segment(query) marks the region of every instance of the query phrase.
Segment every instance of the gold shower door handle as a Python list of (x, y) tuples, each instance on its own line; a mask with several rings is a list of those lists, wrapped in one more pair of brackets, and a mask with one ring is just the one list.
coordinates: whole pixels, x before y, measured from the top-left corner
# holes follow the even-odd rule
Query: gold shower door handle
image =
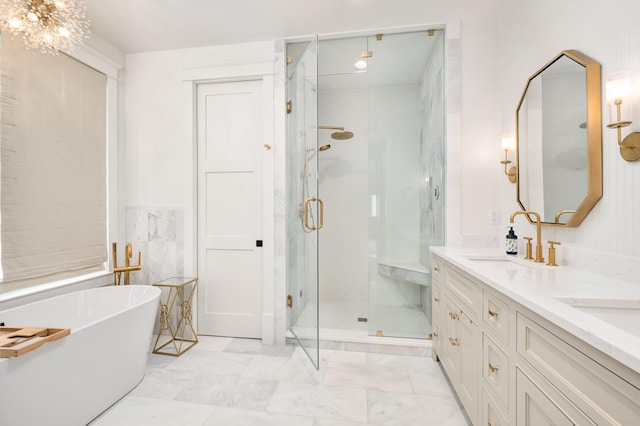
[[(320, 230), (323, 226), (323, 213), (324, 207), (323, 202), (320, 198), (312, 197), (306, 200), (304, 206), (304, 214), (305, 212), (304, 223), (305, 227), (310, 230)], [(313, 226), (309, 224), (310, 203), (317, 201), (319, 205), (319, 222), (318, 226)]]

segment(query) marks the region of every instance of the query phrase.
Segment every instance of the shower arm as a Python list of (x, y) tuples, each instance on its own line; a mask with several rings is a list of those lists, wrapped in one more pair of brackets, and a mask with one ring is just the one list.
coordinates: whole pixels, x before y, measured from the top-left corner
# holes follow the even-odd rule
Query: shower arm
[(318, 129), (325, 130), (337, 130), (342, 132), (346, 131), (344, 127), (334, 126), (318, 126)]

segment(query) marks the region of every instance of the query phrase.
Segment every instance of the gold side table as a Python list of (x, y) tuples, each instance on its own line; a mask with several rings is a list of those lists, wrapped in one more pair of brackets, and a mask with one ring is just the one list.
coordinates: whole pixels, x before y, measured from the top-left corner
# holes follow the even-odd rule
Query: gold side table
[[(152, 285), (161, 288), (162, 293), (160, 299), (160, 328), (152, 353), (178, 357), (199, 342), (192, 322), (192, 303), (197, 286), (198, 278), (180, 277), (173, 277)], [(179, 311), (174, 318), (173, 314), (177, 309)], [(183, 348), (184, 343), (189, 344)]]

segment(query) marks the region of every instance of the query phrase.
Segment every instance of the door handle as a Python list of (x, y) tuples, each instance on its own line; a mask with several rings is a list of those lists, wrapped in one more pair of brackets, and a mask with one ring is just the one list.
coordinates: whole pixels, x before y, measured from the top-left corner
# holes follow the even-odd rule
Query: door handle
[[(320, 230), (323, 226), (323, 209), (324, 211), (323, 202), (320, 198), (312, 197), (306, 200), (304, 204), (304, 211), (305, 215), (304, 220), (304, 225), (307, 229), (312, 230)], [(310, 203), (317, 201), (319, 205), (319, 221), (318, 226), (314, 226), (309, 224), (310, 208)]]

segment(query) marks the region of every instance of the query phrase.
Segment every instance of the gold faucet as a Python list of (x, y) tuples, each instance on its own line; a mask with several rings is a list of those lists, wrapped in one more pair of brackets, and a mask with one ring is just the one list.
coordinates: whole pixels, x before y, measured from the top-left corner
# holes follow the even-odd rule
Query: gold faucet
[(547, 241), (550, 245), (548, 253), (549, 253), (549, 260), (547, 264), (547, 265), (554, 266), (558, 266), (556, 263), (556, 249), (553, 245), (561, 245), (561, 243), (556, 241)]
[(527, 240), (526, 246), (525, 259), (528, 260), (533, 260), (532, 253), (532, 244), (531, 242), (532, 238), (530, 237), (522, 237), (526, 240)]
[(514, 219), (516, 215), (523, 214), (530, 214), (535, 216), (537, 220), (536, 225), (537, 236), (536, 247), (536, 253), (535, 262), (540, 263), (544, 263), (544, 258), (542, 255), (541, 232), (541, 219), (540, 215), (536, 212), (532, 211), (517, 211), (511, 214), (510, 223), (514, 223)]
[(132, 271), (141, 270), (141, 252), (138, 252), (138, 265), (130, 265), (130, 260), (132, 257), (132, 245), (128, 242), (125, 248), (125, 267), (117, 267), (117, 245), (114, 241), (112, 244), (113, 258), (114, 285), (119, 285), (121, 278), (121, 274), (124, 273), (124, 285), (130, 285), (130, 272)]

